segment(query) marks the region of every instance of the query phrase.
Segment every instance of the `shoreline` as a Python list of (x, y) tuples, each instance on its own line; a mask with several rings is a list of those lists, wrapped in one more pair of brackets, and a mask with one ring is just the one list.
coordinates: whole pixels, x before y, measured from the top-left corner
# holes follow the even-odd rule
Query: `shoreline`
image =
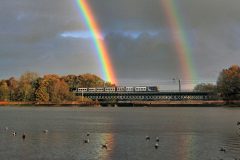
[(46, 103), (26, 102), (0, 102), (0, 107), (9, 107), (13, 106), (14, 107), (18, 106), (31, 107), (240, 107), (240, 101), (232, 101), (228, 102), (224, 101), (197, 101), (192, 100), (190, 101), (134, 101), (123, 103), (114, 103), (106, 104), (99, 102), (73, 102), (53, 103)]
[(56, 103), (44, 103), (28, 102), (0, 102), (0, 107), (4, 107), (17, 106), (31, 107), (32, 106), (37, 107), (41, 106), (46, 107), (67, 107), (71, 106), (84, 107), (98, 107), (101, 105), (97, 102), (72, 102)]

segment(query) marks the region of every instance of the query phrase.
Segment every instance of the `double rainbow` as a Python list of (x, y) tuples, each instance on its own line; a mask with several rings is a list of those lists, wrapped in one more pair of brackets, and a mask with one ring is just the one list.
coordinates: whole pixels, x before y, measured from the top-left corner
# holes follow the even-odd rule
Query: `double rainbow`
[[(188, 42), (187, 35), (184, 29), (183, 21), (179, 13), (176, 0), (160, 0), (163, 9), (171, 32), (175, 47), (176, 52), (181, 66), (181, 71), (183, 75), (182, 80), (192, 80), (196, 79), (195, 72), (193, 65), (191, 48)], [(97, 51), (98, 59), (100, 60), (103, 74), (105, 80), (113, 83), (117, 83), (117, 81), (114, 70), (113, 65), (112, 67), (110, 56), (105, 43), (104, 40), (99, 38), (99, 35), (101, 38), (101, 30), (88, 3), (87, 0), (76, 0), (80, 13), (84, 19), (86, 24), (88, 28), (91, 32), (95, 46)]]
[(76, 0), (79, 10), (79, 12), (82, 16), (84, 18), (85, 22), (93, 37), (94, 44), (97, 51), (98, 59), (100, 60), (101, 66), (102, 69), (101, 69), (104, 80), (105, 80), (112, 83), (117, 83), (117, 81), (113, 67), (111, 63), (110, 56), (105, 43), (104, 40), (99, 38), (99, 37), (101, 34), (101, 29), (98, 24), (95, 18), (94, 17), (93, 11), (91, 9), (87, 1), (88, 0)]

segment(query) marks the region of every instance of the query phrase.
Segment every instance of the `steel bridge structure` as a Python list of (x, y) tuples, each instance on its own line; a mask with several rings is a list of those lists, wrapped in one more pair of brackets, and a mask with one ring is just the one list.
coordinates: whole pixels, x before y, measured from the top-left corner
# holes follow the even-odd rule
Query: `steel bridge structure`
[(167, 101), (165, 100), (172, 101), (193, 100), (200, 100), (204, 101), (215, 100), (216, 96), (213, 93), (209, 92), (195, 92), (185, 91), (181, 92), (171, 91), (173, 92), (170, 91), (166, 92), (75, 92), (77, 96), (81, 96), (94, 100), (109, 102), (112, 101), (118, 102), (119, 101), (123, 102), (124, 101)]

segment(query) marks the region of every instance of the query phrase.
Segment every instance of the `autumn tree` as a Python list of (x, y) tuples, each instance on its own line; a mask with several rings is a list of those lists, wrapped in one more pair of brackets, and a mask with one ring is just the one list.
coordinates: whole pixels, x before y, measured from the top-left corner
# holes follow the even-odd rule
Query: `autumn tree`
[(84, 80), (82, 76), (80, 74), (79, 76), (73, 75), (66, 75), (68, 76), (63, 76), (62, 79), (66, 82), (72, 92), (74, 90), (77, 88), (82, 87), (83, 80)]
[(7, 84), (6, 81), (2, 81), (1, 83), (0, 81), (0, 100), (3, 101), (9, 101), (10, 92)]
[(218, 90), (221, 94), (225, 100), (239, 100), (240, 98), (240, 66), (236, 65), (234, 65), (227, 69), (223, 69), (221, 73), (220, 73), (218, 78), (217, 85)]
[(79, 76), (73, 75), (63, 76), (62, 78), (68, 85), (71, 91), (72, 90), (73, 90), (80, 87), (102, 87), (107, 86), (105, 87), (114, 86), (114, 85), (109, 82), (105, 82), (104, 80), (97, 76), (93, 74), (84, 74), (82, 75), (77, 75)]
[(47, 90), (48, 84), (48, 82), (44, 80), (42, 80), (42, 79), (38, 81), (39, 84), (35, 92), (36, 101), (39, 102), (49, 102), (49, 94)]
[(9, 88), (10, 95), (9, 99), (10, 101), (14, 101), (17, 100), (18, 88), (18, 81), (13, 77), (12, 77), (7, 80), (6, 81)]
[(20, 77), (18, 89), (18, 100), (23, 101), (34, 101), (35, 99), (35, 93), (34, 95), (36, 88), (34, 86), (35, 82), (39, 77), (37, 73), (31, 72), (27, 72), (25, 73)]
[(47, 75), (43, 78), (47, 83), (47, 91), (49, 95), (49, 100), (50, 102), (59, 103), (65, 101), (73, 100), (74, 98), (74, 96), (72, 92), (70, 92), (69, 88), (66, 82), (57, 75)]
[(54, 86), (54, 90), (56, 94), (55, 95), (55, 99), (52, 100), (56, 102), (70, 101), (74, 100), (74, 96), (72, 92), (69, 91), (69, 87), (65, 81), (63, 80), (58, 80), (56, 84)]
[(60, 103), (66, 101), (74, 101), (78, 99), (72, 91), (77, 88), (82, 87), (93, 87), (114, 86), (112, 83), (106, 82), (99, 77), (93, 74), (75, 75), (59, 76), (54, 74), (46, 75), (41, 78), (37, 73), (31, 72), (27, 72), (22, 74), (18, 81), (13, 77), (7, 80), (0, 81), (0, 100), (21, 101), (25, 102), (30, 101), (43, 102), (47, 102)]
[(97, 76), (92, 74), (83, 74), (82, 77), (83, 79), (81, 88), (82, 87), (96, 87), (103, 86), (104, 81)]
[(93, 74), (84, 74), (82, 75), (83, 79), (83, 86), (81, 87), (105, 87), (103, 86), (107, 87), (114, 86), (114, 85), (108, 82), (106, 82), (99, 77)]
[(216, 94), (217, 90), (217, 86), (213, 84), (209, 83), (205, 84), (207, 83), (202, 83), (200, 84), (199, 84), (194, 87), (194, 91), (199, 92), (215, 92)]

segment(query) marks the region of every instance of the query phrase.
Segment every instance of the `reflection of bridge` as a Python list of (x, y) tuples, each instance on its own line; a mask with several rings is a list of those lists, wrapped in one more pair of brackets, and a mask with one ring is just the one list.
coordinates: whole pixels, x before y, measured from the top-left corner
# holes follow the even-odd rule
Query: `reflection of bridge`
[(79, 92), (75, 93), (79, 96), (83, 96), (94, 100), (98, 100), (98, 101), (107, 103), (108, 102), (116, 103), (120, 102), (135, 101), (175, 101), (192, 100), (199, 100), (203, 101), (214, 100), (215, 97), (213, 93), (207, 92), (172, 92), (168, 91), (170, 92), (85, 92), (83, 93)]

